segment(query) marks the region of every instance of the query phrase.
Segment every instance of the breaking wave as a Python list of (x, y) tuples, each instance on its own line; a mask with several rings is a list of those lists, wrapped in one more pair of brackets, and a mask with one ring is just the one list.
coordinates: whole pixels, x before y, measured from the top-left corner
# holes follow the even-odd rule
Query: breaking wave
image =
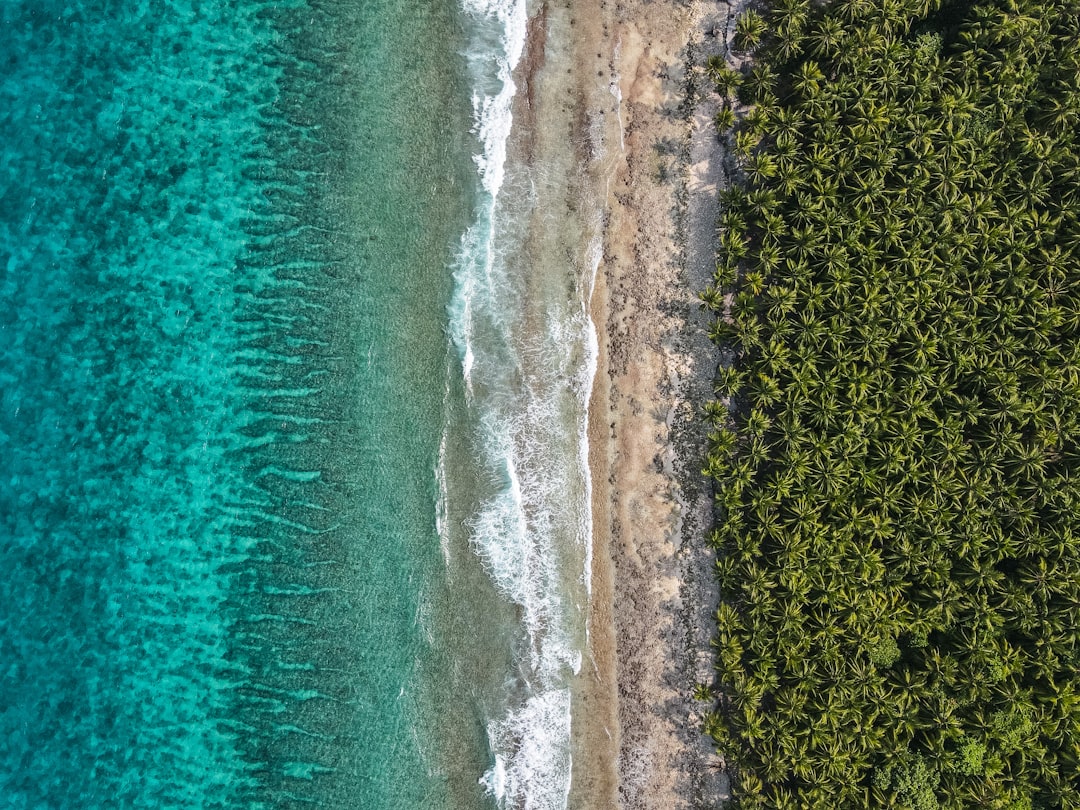
[[(522, 252), (537, 202), (528, 172), (508, 159), (516, 87), (512, 76), (525, 48), (527, 21), (525, 0), (461, 0), (473, 30), (468, 60), (474, 84), (473, 113), (479, 152), (475, 157), (480, 187), (475, 220), (463, 235), (454, 271), (454, 290), (449, 310), (450, 338), (460, 364), (477, 485), (475, 502), (463, 524), (470, 545), (499, 591), (517, 607), (522, 629), (521, 646), (499, 710), (486, 720), (487, 736), (493, 763), (480, 781), (503, 810), (565, 810), (570, 786), (571, 678), (580, 670), (586, 634), (585, 621), (592, 533), (586, 426), (588, 401), (596, 368), (596, 338), (587, 309), (589, 288), (568, 294), (564, 280), (569, 266), (543, 267)], [(594, 274), (600, 257), (598, 243), (585, 259)], [(454, 462), (441, 456), (440, 468)], [(452, 512), (442, 504), (440, 516)]]

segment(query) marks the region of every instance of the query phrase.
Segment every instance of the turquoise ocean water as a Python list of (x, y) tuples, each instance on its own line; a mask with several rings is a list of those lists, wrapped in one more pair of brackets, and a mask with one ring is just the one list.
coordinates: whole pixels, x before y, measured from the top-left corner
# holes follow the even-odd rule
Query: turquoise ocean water
[[(521, 493), (532, 453), (510, 426), (530, 401), (519, 380), (531, 377), (497, 318), (499, 207), (512, 81), (524, 29), (524, 3), (445, 0), (78, 0), (1, 0), (0, 5), (0, 639), (0, 806), (14, 808), (455, 808), (560, 806), (568, 786), (566, 680), (582, 628), (559, 617), (560, 576), (581, 588), (580, 556), (559, 557), (531, 539), (529, 522), (559, 523)], [(577, 457), (582, 408), (568, 406), (566, 451)], [(548, 364), (556, 376), (581, 372), (580, 352)]]

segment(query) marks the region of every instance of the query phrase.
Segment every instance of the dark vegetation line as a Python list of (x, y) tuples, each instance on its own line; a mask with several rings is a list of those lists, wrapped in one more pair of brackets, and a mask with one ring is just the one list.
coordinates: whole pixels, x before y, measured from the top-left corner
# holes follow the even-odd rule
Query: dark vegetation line
[(1074, 0), (833, 0), (779, 0), (738, 20), (736, 46), (755, 55), (750, 70), (734, 71), (715, 58), (707, 66), (720, 91), (753, 106), (739, 121), (728, 103), (716, 121), (733, 143), (745, 180), (722, 193), (716, 281), (700, 297), (717, 315), (712, 335), (721, 352), (715, 399), (704, 407), (713, 427), (707, 465), (716, 491), (715, 564), (723, 598), (716, 615), (716, 682), (697, 689), (712, 704), (705, 723), (730, 767), (738, 808), (1000, 808), (1004, 810), (1080, 809), (1080, 89), (1080, 4)]

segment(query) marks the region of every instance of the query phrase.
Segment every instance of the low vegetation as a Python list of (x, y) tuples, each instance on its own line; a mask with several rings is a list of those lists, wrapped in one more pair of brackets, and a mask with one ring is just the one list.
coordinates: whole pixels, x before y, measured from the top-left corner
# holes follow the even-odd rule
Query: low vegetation
[(713, 336), (721, 352), (706, 474), (715, 482), (717, 520), (712, 536), (722, 600), (716, 615), (716, 682), (698, 689), (712, 703), (705, 725), (727, 759), (739, 808), (977, 808), (1075, 810), (1080, 807), (1080, 142), (1080, 4), (1074, 0), (832, 0), (778, 0), (738, 21), (736, 46), (753, 52), (750, 69), (735, 71), (716, 59), (706, 66), (720, 93), (751, 106), (744, 116), (729, 102), (716, 120), (733, 146), (745, 181), (723, 191), (716, 281), (700, 298), (716, 315)]

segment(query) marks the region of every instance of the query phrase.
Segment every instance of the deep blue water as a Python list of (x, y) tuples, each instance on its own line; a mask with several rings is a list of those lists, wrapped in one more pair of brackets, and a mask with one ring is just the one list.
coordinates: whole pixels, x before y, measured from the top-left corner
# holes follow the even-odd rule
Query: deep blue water
[(443, 566), (434, 517), (447, 369), (446, 312), (454, 251), (471, 215), (476, 189), (461, 11), (447, 0), (245, 0), (4, 0), (0, 5), (0, 598), (0, 805), (6, 808), (425, 808), (482, 799), (475, 775), (454, 776), (439, 758), (438, 733), (483, 743), (480, 723), (432, 733), (441, 715), (423, 610)]

